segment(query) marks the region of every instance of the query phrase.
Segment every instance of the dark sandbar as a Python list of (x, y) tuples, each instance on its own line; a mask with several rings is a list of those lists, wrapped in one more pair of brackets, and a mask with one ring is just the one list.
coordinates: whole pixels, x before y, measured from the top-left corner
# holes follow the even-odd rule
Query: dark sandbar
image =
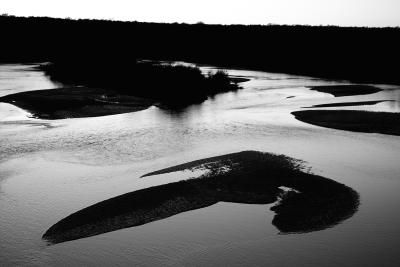
[(232, 82), (237, 83), (242, 83), (252, 80), (250, 79), (241, 77), (237, 77), (231, 76), (230, 79)]
[[(359, 196), (355, 191), (348, 187), (332, 180), (303, 171), (301, 162), (282, 155), (276, 155), (253, 151), (247, 151), (191, 162), (157, 171), (144, 176), (201, 168), (209, 171), (198, 178), (157, 186), (136, 191), (103, 201), (74, 213), (58, 222), (47, 230), (42, 237), (52, 243), (58, 243), (92, 236), (129, 227), (136, 226), (163, 219), (183, 212), (210, 206), (219, 202), (227, 202), (257, 204), (267, 204), (277, 202), (275, 206), (271, 208), (276, 214), (272, 222), (282, 233), (303, 232), (321, 230), (334, 225), (352, 216), (356, 211), (359, 204)], [(282, 186), (297, 190), (288, 192), (280, 188)]]
[(351, 110), (307, 110), (303, 111), (291, 112), (297, 119), (303, 122), (323, 127), (331, 128), (335, 129), (369, 133), (377, 133), (393, 135), (400, 135), (400, 113), (378, 112), (357, 111)]
[(309, 89), (314, 90), (319, 92), (328, 93), (333, 95), (336, 97), (348, 96), (359, 95), (363, 95), (376, 93), (381, 91), (383, 90), (374, 86), (364, 85), (335, 85), (331, 86), (314, 86)]
[(65, 88), (24, 92), (8, 95), (0, 98), (0, 102), (4, 102), (12, 104), (28, 111), (35, 117), (43, 119), (56, 119), (75, 118), (101, 116), (117, 114), (138, 111), (146, 109), (152, 105), (154, 101), (142, 98), (118, 94), (110, 90), (106, 90), (83, 87), (70, 87)]
[(359, 106), (374, 105), (383, 102), (392, 101), (394, 100), (380, 100), (376, 101), (369, 101), (351, 102), (334, 103), (324, 104), (315, 105), (308, 107), (303, 107), (306, 108), (319, 108), (330, 107), (334, 107), (353, 106)]

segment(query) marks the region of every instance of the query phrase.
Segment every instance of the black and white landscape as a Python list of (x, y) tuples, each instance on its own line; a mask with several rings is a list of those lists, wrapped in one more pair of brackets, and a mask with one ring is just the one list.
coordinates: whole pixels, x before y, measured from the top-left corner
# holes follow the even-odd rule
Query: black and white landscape
[[(86, 16), (85, 19), (61, 18), (32, 11), (31, 17), (3, 14), (0, 18), (1, 39), (0, 54), (0, 266), (386, 266), (400, 266), (400, 216), (397, 211), (400, 199), (400, 74), (396, 65), (400, 60), (400, 28), (377, 24), (349, 24), (363, 27), (343, 27), (339, 15), (335, 26), (311, 26), (300, 20), (294, 25), (247, 25), (238, 17), (238, 23), (193, 23), (189, 21), (139, 22)], [(146, 21), (163, 21), (150, 12)], [(177, 1), (170, 1), (172, 11)]]

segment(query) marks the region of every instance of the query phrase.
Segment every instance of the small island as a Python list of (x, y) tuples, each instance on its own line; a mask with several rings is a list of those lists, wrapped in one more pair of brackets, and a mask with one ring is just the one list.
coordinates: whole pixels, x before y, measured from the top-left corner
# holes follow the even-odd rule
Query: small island
[(375, 86), (365, 85), (330, 85), (328, 86), (314, 86), (309, 89), (316, 91), (330, 94), (335, 96), (336, 97), (350, 96), (357, 95), (364, 95), (376, 93), (381, 91), (383, 90)]
[(232, 91), (240, 89), (238, 84), (247, 80), (240, 78), (230, 78), (225, 71), (218, 71), (214, 73), (203, 74), (199, 68), (190, 66), (153, 62), (135, 62), (130, 65), (124, 65), (119, 68), (111, 64), (107, 65), (84, 61), (78, 63), (62, 62), (43, 64), (39, 68), (44, 71), (52, 80), (65, 85), (63, 88), (25, 92), (9, 95), (0, 98), (0, 102), (10, 103), (28, 111), (35, 117), (42, 119), (59, 119), (89, 117), (118, 114), (143, 110), (153, 105), (168, 109), (180, 109), (192, 104), (201, 103), (209, 97), (222, 92)]
[(83, 238), (121, 229), (145, 224), (184, 212), (210, 206), (220, 202), (228, 202), (254, 204), (266, 204), (277, 203), (271, 208), (276, 214), (272, 223), (282, 233), (294, 233), (316, 231), (328, 228), (352, 216), (357, 210), (359, 203), (359, 196), (353, 189), (332, 180), (305, 171), (302, 162), (283, 155), (277, 155), (254, 151), (244, 151), (236, 153), (194, 161), (146, 174), (141, 177), (187, 170), (202, 169), (207, 172), (199, 177), (173, 183), (143, 189), (112, 198), (98, 203), (72, 214), (53, 225), (44, 233), (43, 238), (52, 244)]
[(373, 133), (377, 133), (400, 136), (400, 113), (380, 112), (375, 112), (351, 110), (305, 110), (301, 111), (292, 112), (295, 118), (303, 122), (323, 127), (358, 132)]

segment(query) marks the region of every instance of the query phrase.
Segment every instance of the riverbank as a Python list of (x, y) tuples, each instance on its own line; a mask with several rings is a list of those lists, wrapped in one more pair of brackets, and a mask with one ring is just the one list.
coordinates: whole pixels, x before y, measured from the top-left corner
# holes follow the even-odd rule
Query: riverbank
[[(172, 60), (202, 63), (227, 68), (239, 68), (343, 80), (361, 83), (390, 84), (400, 84), (398, 72), (388, 63), (400, 61), (399, 40), (400, 28), (370, 28), (323, 26), (255, 25), (208, 25), (204, 24), (124, 22), (120, 21), (79, 19), (60, 19), (44, 17), (17, 17), (4, 15), (0, 17), (0, 24), (3, 39), (8, 41), (3, 43), (5, 53), (0, 56), (0, 62), (36, 62), (66, 60), (78, 62), (83, 59), (97, 60), (101, 63), (111, 64), (117, 62), (129, 66), (134, 59)], [(36, 40), (27, 47), (26, 40)], [(294, 45), (292, 40), (302, 40)]]

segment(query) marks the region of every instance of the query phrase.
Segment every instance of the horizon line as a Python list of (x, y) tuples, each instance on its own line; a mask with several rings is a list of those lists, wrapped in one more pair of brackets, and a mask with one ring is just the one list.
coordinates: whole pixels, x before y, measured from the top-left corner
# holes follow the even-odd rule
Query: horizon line
[(300, 27), (326, 27), (349, 28), (357, 28), (380, 29), (399, 29), (400, 25), (396, 26), (349, 26), (351, 25), (346, 26), (342, 25), (326, 24), (312, 25), (314, 24), (281, 24), (275, 23), (257, 24), (229, 23), (225, 24), (221, 23), (208, 23), (201, 21), (190, 23), (192, 22), (182, 22), (174, 21), (176, 22), (148, 21), (129, 20), (110, 18), (97, 18), (81, 17), (77, 18), (71, 17), (45, 16), (41, 16), (29, 15), (29, 16), (6, 13), (8, 12), (0, 14), (0, 17), (5, 17), (28, 18), (48, 18), (53, 19), (72, 20), (77, 21), (81, 20), (104, 21), (115, 22), (130, 23), (169, 24), (199, 25), (203, 25), (218, 26), (216, 25), (225, 26), (277, 26)]

